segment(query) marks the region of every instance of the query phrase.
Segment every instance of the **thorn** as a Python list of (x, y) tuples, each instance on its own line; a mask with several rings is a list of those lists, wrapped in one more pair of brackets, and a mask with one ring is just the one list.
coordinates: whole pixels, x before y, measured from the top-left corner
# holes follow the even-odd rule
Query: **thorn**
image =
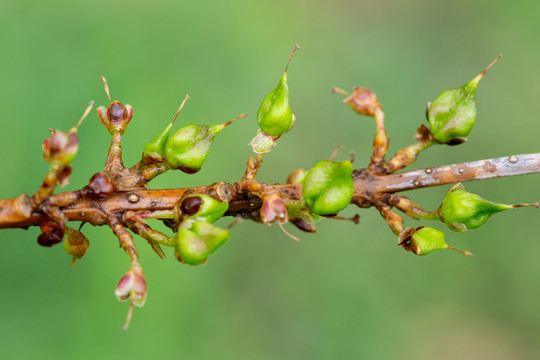
[(330, 161), (332, 161), (341, 149), (342, 147), (342, 145), (338, 145), (333, 151), (330, 155), (328, 159)]
[(484, 69), (477, 77), (478, 77), (482, 78), (485, 74), (490, 68), (493, 65), (497, 62), (498, 62), (498, 60), (502, 58), (502, 54), (499, 54), (497, 58)]
[(288, 236), (292, 239), (298, 242), (302, 241), (301, 240), (295, 236), (289, 233), (280, 222), (277, 222), (282, 231)]
[(110, 95), (109, 88), (106, 80), (104, 76), (101, 76), (101, 80), (103, 81), (105, 90), (107, 95), (110, 102), (111, 104), (112, 102)]
[(332, 92), (335, 93), (347, 96), (350, 96), (350, 94), (343, 90), (335, 86), (332, 88)]
[(539, 203), (537, 202), (535, 203), (525, 203), (521, 204), (511, 205), (512, 208), (525, 207), (531, 206), (532, 207), (539, 208)]
[(81, 125), (83, 121), (88, 115), (92, 109), (93, 105), (94, 105), (94, 101), (91, 101), (87, 107), (85, 111), (82, 116), (78, 122), (75, 126), (74, 128), (77, 129)]
[(446, 249), (450, 249), (460, 252), (469, 257), (473, 256), (473, 254), (471, 252), (456, 248), (446, 245)]
[(287, 74), (288, 68), (289, 65), (292, 58), (297, 50), (301, 48), (300, 47), (298, 44), (295, 44), (295, 46), (291, 53), (285, 70), (285, 74)]
[(190, 97), (187, 93), (179, 108), (172, 122), (173, 123), (174, 123), (179, 114), (182, 110), (187, 100), (191, 98)]
[(248, 114), (247, 113), (243, 113), (235, 118), (221, 125), (222, 127), (222, 129), (233, 123), (235, 121), (239, 119), (245, 118)]

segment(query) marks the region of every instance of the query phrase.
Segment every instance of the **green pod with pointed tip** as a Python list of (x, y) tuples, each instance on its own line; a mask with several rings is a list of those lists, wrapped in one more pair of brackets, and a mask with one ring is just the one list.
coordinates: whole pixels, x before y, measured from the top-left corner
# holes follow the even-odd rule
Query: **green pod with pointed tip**
[(458, 231), (465, 231), (477, 228), (484, 224), (489, 218), (493, 214), (515, 207), (516, 206), (498, 203), (487, 200), (476, 194), (467, 192), (462, 184), (458, 183), (449, 190), (445, 196), (443, 202), (438, 211), (442, 221), (446, 223), (451, 230)]
[(453, 145), (464, 142), (471, 131), (476, 121), (477, 116), (476, 101), (476, 93), (478, 85), (480, 81), (487, 71), (500, 57), (500, 56), (481, 73), (463, 86), (458, 88), (447, 90), (441, 93), (429, 107), (427, 113), (430, 130), (436, 140), (442, 143)]
[(261, 104), (257, 114), (257, 119), (260, 129), (265, 133), (272, 136), (279, 136), (289, 131), (293, 123), (293, 115), (289, 105), (289, 90), (287, 82), (287, 75), (285, 72), (279, 83), (271, 93), (267, 95)]
[(190, 228), (182, 228), (177, 232), (176, 237), (177, 242), (175, 254), (178, 260), (184, 263), (192, 265), (199, 265), (205, 263), (209, 255), (229, 240), (230, 234), (228, 230), (220, 228), (203, 221), (197, 221), (192, 224)]
[(439, 250), (447, 249), (448, 247), (445, 241), (445, 236), (443, 232), (430, 227), (421, 227), (413, 234), (410, 240), (411, 251), (418, 255), (426, 255), (434, 251)]
[(302, 193), (305, 201), (313, 213), (320, 215), (326, 215), (336, 213), (345, 208), (350, 202), (354, 193), (354, 187), (352, 179), (352, 161), (337, 162), (328, 160), (321, 160), (306, 174), (303, 183)]
[(172, 121), (166, 128), (151, 141), (144, 146), (143, 152), (144, 156), (145, 156), (151, 159), (161, 159), (165, 157), (166, 149), (166, 145), (169, 139), (170, 133), (173, 125)]
[(227, 202), (221, 202), (209, 196), (201, 194), (190, 194), (182, 199), (180, 206), (181, 215), (183, 218), (212, 223), (216, 221), (222, 217), (228, 209), (229, 205)]
[(225, 126), (224, 124), (208, 126), (202, 125), (190, 124), (176, 131), (168, 140), (165, 147), (165, 157), (168, 163), (175, 167), (180, 169), (188, 173), (194, 173), (200, 170), (210, 150), (213, 141), (215, 137)]
[(431, 105), (428, 111), (428, 119), (430, 126), (430, 130), (436, 140), (442, 143), (450, 143), (463, 142), (463, 140), (458, 140), (466, 137), (471, 131), (475, 123), (477, 117), (477, 113), (475, 99), (476, 95), (477, 83), (473, 80), (464, 86), (459, 88), (448, 90), (441, 93)]

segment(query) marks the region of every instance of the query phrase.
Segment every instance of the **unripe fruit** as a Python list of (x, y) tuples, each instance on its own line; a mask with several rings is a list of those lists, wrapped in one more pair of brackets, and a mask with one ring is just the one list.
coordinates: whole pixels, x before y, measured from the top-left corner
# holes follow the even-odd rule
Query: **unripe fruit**
[(314, 213), (320, 215), (324, 215), (336, 213), (345, 208), (350, 202), (354, 193), (354, 187), (352, 179), (352, 161), (337, 162), (328, 160), (321, 160), (306, 174), (303, 184), (302, 192), (305, 202)]

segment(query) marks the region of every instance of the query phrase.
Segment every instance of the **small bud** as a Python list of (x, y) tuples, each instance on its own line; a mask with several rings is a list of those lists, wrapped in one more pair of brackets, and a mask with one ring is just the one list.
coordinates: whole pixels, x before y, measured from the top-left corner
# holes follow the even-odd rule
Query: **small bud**
[(366, 88), (362, 87), (357, 87), (353, 89), (353, 94), (344, 99), (344, 103), (348, 104), (353, 110), (359, 114), (369, 116), (374, 116), (377, 109), (381, 109), (382, 107), (376, 96), (374, 92)]
[(45, 161), (52, 164), (54, 163), (62, 166), (66, 166), (73, 161), (77, 154), (79, 147), (79, 141), (77, 133), (79, 127), (94, 105), (93, 100), (88, 106), (77, 124), (66, 133), (56, 130), (49, 129), (52, 134), (50, 138), (45, 139), (42, 145), (43, 151), (43, 156)]
[(175, 254), (178, 260), (184, 263), (192, 265), (199, 265), (205, 263), (209, 255), (229, 240), (230, 234), (228, 230), (220, 228), (203, 221), (197, 221), (192, 223), (191, 228), (180, 228), (175, 236), (177, 242)]
[(289, 184), (300, 184), (303, 182), (306, 175), (306, 173), (304, 169), (299, 168), (292, 172), (288, 177), (286, 183)]
[(293, 125), (293, 115), (289, 105), (289, 90), (287, 80), (287, 71), (291, 58), (299, 47), (296, 45), (289, 58), (289, 62), (280, 81), (273, 91), (269, 93), (260, 105), (257, 115), (257, 119), (260, 129), (265, 133), (272, 136), (279, 136), (289, 131)]
[(66, 238), (64, 242), (64, 248), (68, 254), (70, 254), (73, 258), (71, 266), (74, 264), (76, 259), (81, 259), (85, 254), (89, 247), (89, 241), (87, 237), (79, 231), (70, 227), (66, 226), (65, 228)]
[(411, 228), (403, 231), (400, 237), (400, 245), (404, 245), (405, 248), (410, 250), (417, 255), (426, 255), (437, 250), (450, 249), (458, 251), (468, 256), (472, 256), (471, 253), (463, 250), (457, 249), (447, 245), (445, 241), (445, 237), (444, 233), (433, 228), (421, 226), (415, 229)]
[(458, 183), (451, 188), (446, 194), (442, 204), (438, 209), (438, 213), (442, 221), (446, 223), (453, 231), (465, 231), (477, 228), (484, 224), (492, 214), (517, 207), (532, 206), (538, 207), (538, 203), (532, 204), (528, 204), (508, 205), (487, 200), (478, 195), (467, 192), (462, 184)]
[(43, 222), (40, 226), (41, 232), (42, 232), (39, 236), (37, 240), (38, 244), (44, 247), (51, 247), (56, 244), (62, 242), (64, 234), (64, 224), (59, 223), (55, 222)]
[(250, 144), (254, 152), (258, 154), (265, 154), (271, 151), (276, 145), (276, 141), (274, 137), (263, 132), (259, 131), (257, 135), (253, 138)]
[(337, 162), (328, 160), (321, 160), (306, 174), (302, 189), (304, 200), (309, 207), (315, 214), (322, 215), (337, 213), (346, 207), (350, 202), (354, 193), (354, 187), (352, 179), (352, 161)]
[(55, 163), (66, 167), (75, 157), (78, 151), (79, 145), (79, 140), (76, 131), (71, 130), (67, 133), (57, 130), (50, 129), (52, 134), (50, 138), (45, 139), (42, 145), (44, 160), (51, 164)]
[(184, 106), (186, 102), (189, 98), (189, 95), (186, 95), (175, 116), (169, 125), (159, 134), (150, 142), (146, 144), (143, 150), (143, 156), (151, 161), (155, 161), (157, 162), (162, 161), (165, 156), (166, 149), (166, 145), (169, 139), (170, 133), (173, 125), (176, 119)]
[(226, 123), (210, 126), (193, 124), (185, 126), (174, 133), (169, 139), (165, 147), (165, 156), (168, 163), (173, 166), (189, 174), (198, 172), (201, 168), (210, 150), (213, 141), (216, 135), (227, 126), (231, 124), (234, 120), (247, 116), (247, 114), (243, 114)]
[(270, 225), (275, 222), (284, 223), (288, 221), (288, 212), (286, 207), (279, 195), (275, 191), (269, 194), (262, 197), (263, 203), (260, 211), (261, 221), (265, 224)]
[(461, 143), (467, 140), (465, 137), (469, 134), (473, 127), (477, 117), (477, 113), (475, 100), (477, 88), (479, 82), (490, 67), (501, 58), (500, 54), (485, 70), (462, 87), (445, 91), (438, 96), (430, 105), (427, 110), (428, 120), (433, 137), (439, 142), (451, 145)]
[(125, 301), (132, 297), (132, 301), (135, 306), (141, 307), (145, 304), (147, 296), (147, 288), (145, 279), (142, 270), (138, 269), (129, 269), (127, 273), (121, 278), (116, 288), (115, 293), (119, 301)]
[(205, 221), (209, 223), (213, 223), (222, 217), (228, 209), (229, 204), (226, 202), (221, 202), (209, 196), (201, 194), (190, 194), (182, 199), (178, 208), (178, 219), (190, 219), (200, 221)]

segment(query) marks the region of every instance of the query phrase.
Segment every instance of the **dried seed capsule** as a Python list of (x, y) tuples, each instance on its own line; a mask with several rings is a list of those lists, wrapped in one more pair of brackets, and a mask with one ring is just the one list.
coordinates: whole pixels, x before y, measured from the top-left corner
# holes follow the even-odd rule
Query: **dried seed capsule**
[(221, 202), (209, 196), (201, 194), (190, 194), (183, 198), (179, 206), (179, 214), (178, 218), (189, 219), (200, 221), (205, 221), (209, 223), (213, 223), (222, 217), (228, 209), (229, 204), (226, 202)]
[(247, 114), (243, 114), (226, 123), (210, 126), (193, 124), (185, 126), (174, 133), (167, 142), (165, 148), (165, 158), (169, 164), (189, 174), (198, 172), (201, 168), (210, 150), (213, 141), (216, 135), (235, 120), (247, 116)]
[(65, 228), (66, 238), (64, 242), (64, 248), (68, 254), (69, 254), (73, 257), (72, 266), (76, 259), (82, 258), (85, 254), (89, 247), (89, 241), (87, 237), (79, 231), (70, 227), (66, 226)]
[(476, 194), (467, 192), (462, 184), (458, 183), (451, 188), (446, 194), (442, 204), (438, 210), (438, 213), (442, 221), (446, 223), (453, 231), (465, 231), (477, 228), (484, 224), (492, 214), (517, 207), (530, 206), (538, 207), (538, 203), (532, 204), (528, 204), (508, 205), (487, 200)]
[(350, 202), (354, 193), (354, 187), (352, 179), (352, 161), (337, 162), (328, 160), (321, 160), (306, 174), (303, 184), (302, 192), (305, 202), (314, 213), (320, 215), (324, 215), (336, 213), (345, 208)]
[(294, 54), (299, 47), (296, 45), (289, 58), (289, 62), (280, 81), (273, 91), (269, 93), (260, 105), (257, 115), (257, 119), (260, 129), (265, 133), (272, 136), (279, 136), (289, 131), (293, 125), (293, 115), (289, 105), (289, 90), (287, 80), (287, 74), (288, 66)]
[(175, 236), (177, 243), (175, 251), (175, 255), (180, 262), (192, 265), (200, 265), (207, 261), (208, 256), (229, 240), (230, 234), (227, 229), (222, 229), (203, 221), (197, 221), (192, 223), (190, 228), (180, 228)]
[(486, 72), (501, 56), (501, 55), (481, 73), (462, 87), (445, 91), (438, 96), (433, 103), (431, 103), (427, 111), (428, 120), (430, 125), (430, 130), (436, 140), (440, 142), (452, 145), (461, 143), (466, 141), (466, 137), (472, 129), (476, 121), (477, 113), (475, 99), (478, 84)]
[(257, 135), (253, 138), (250, 144), (254, 152), (258, 154), (265, 154), (271, 151), (276, 145), (276, 138), (261, 131), (259, 131)]
[(353, 94), (344, 99), (344, 103), (348, 104), (353, 110), (359, 114), (369, 116), (374, 116), (376, 110), (382, 108), (382, 106), (378, 100), (374, 92), (366, 88), (362, 87), (357, 87), (353, 89)]

